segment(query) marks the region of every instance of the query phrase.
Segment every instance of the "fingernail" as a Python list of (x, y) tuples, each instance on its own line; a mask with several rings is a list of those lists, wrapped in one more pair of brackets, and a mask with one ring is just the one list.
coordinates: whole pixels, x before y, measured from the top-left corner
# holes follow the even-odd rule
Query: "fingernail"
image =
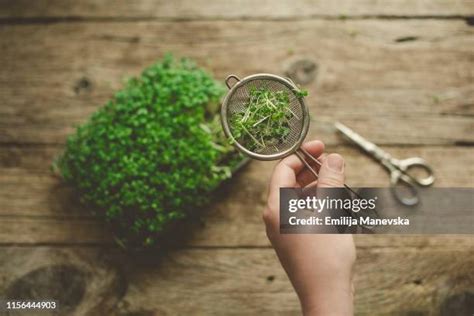
[(328, 166), (331, 170), (339, 172), (342, 172), (344, 167), (344, 159), (338, 154), (331, 154), (327, 156), (327, 158)]

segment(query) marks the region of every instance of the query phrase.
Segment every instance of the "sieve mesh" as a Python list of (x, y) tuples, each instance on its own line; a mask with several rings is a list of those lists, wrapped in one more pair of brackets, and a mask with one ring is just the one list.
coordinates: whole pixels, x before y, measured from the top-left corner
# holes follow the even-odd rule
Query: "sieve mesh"
[[(225, 134), (236, 142), (236, 146), (241, 151), (253, 158), (261, 160), (271, 160), (283, 158), (293, 153), (297, 156), (308, 170), (318, 179), (318, 173), (309, 163), (321, 166), (321, 162), (304, 149), (300, 147), (308, 131), (309, 125), (309, 114), (305, 104), (303, 98), (297, 96), (298, 89), (290, 80), (271, 74), (257, 74), (241, 79), (234, 75), (230, 75), (226, 78), (225, 83), (230, 90), (222, 103), (221, 112), (221, 120)], [(293, 114), (289, 122), (290, 133), (280, 143), (264, 147), (257, 152), (252, 151), (244, 144), (238, 143), (238, 139), (232, 134), (231, 118), (237, 113), (244, 112), (249, 103), (251, 95), (251, 89), (259, 89), (262, 88), (275, 92), (282, 91), (287, 93), (289, 97), (289, 107)], [(344, 188), (356, 197), (351, 198), (361, 198), (358, 194), (344, 183)], [(230, 78), (236, 80), (238, 83), (231, 87), (229, 83)], [(373, 228), (363, 225), (361, 225), (366, 228), (371, 229)]]
[[(250, 89), (255, 88), (264, 88), (274, 92), (281, 91), (287, 92), (290, 99), (289, 107), (294, 114), (289, 122), (289, 133), (284, 140), (278, 143), (263, 147), (255, 154), (266, 156), (278, 154), (290, 149), (298, 142), (300, 142), (304, 136), (305, 107), (301, 99), (295, 95), (295, 89), (283, 80), (279, 80), (277, 76), (270, 78), (263, 76), (260, 78), (257, 76), (232, 89), (226, 99), (226, 124), (230, 127), (228, 130), (232, 135), (232, 126), (230, 120), (235, 113), (244, 111), (249, 101), (250, 95)], [(246, 144), (239, 143), (240, 145), (248, 150)], [(238, 142), (240, 140), (234, 139)]]

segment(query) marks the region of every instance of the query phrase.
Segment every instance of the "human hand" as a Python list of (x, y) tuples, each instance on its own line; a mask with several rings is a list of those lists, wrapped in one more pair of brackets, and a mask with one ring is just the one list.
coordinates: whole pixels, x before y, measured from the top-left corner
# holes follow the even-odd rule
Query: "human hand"
[(322, 155), (325, 145), (319, 141), (312, 141), (303, 144), (303, 148), (323, 164), (320, 168), (308, 161), (319, 174), (319, 178), (316, 182), (314, 177), (297, 156), (293, 155), (287, 157), (278, 163), (275, 168), (270, 182), (267, 206), (262, 214), (266, 227), (267, 235), (275, 250), (279, 259), (299, 297), (304, 315), (353, 315), (353, 297), (352, 272), (356, 257), (355, 248), (352, 235), (324, 234), (280, 234), (279, 213), (279, 188), (284, 187), (305, 187), (309, 185), (319, 188), (336, 187), (343, 187), (344, 181), (344, 160), (339, 154)]

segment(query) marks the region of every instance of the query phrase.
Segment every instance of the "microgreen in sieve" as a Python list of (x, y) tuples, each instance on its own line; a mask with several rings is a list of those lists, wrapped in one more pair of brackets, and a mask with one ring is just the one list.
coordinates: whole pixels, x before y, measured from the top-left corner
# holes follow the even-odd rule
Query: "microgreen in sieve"
[[(320, 162), (305, 150), (301, 146), (308, 132), (310, 119), (308, 109), (304, 102), (304, 99), (299, 88), (290, 80), (273, 74), (256, 74), (240, 79), (234, 75), (229, 75), (225, 81), (228, 88), (230, 89), (222, 104), (221, 112), (221, 116), (223, 128), (227, 136), (241, 152), (257, 160), (274, 160), (281, 159), (292, 154), (296, 154), (317, 179), (317, 173), (310, 165), (305, 158), (305, 156), (319, 166)], [(258, 90), (267, 91), (274, 93), (283, 93), (288, 95), (288, 112), (291, 113), (288, 118), (286, 127), (288, 130), (285, 136), (277, 142), (266, 143), (259, 140), (259, 135), (250, 135), (261, 145), (258, 149), (250, 148), (248, 144), (242, 142), (240, 138), (234, 135), (235, 130), (232, 125), (232, 118), (237, 113), (245, 113), (249, 100), (252, 95), (252, 91)], [(264, 122), (257, 121), (256, 123), (268, 124), (271, 119), (271, 117)], [(236, 81), (233, 86), (231, 84), (232, 79)]]
[[(222, 125), (226, 135), (240, 151), (254, 159), (267, 161), (281, 159), (293, 154), (297, 156), (313, 175), (318, 180), (318, 174), (306, 159), (321, 167), (321, 163), (301, 146), (308, 132), (310, 119), (308, 109), (305, 103), (302, 91), (289, 79), (276, 75), (263, 73), (251, 75), (241, 79), (234, 75), (230, 75), (226, 78), (225, 82), (229, 90), (222, 103), (221, 114)], [(272, 98), (279, 92), (289, 96), (284, 105), (287, 115), (285, 128), (288, 129), (278, 141), (266, 142), (243, 127), (243, 131), (253, 143), (259, 144), (256, 148), (243, 141), (241, 135), (236, 135), (234, 126), (237, 122), (233, 119), (236, 115), (245, 120), (249, 116), (248, 111), (249, 101), (257, 95), (254, 91), (269, 92)], [(256, 120), (255, 124), (270, 124), (271, 117), (265, 116)], [(344, 184), (352, 198), (361, 198), (358, 194), (348, 186)], [(269, 107), (273, 106), (269, 101)], [(231, 81), (235, 81), (232, 86)], [(371, 228), (364, 225), (365, 228)]]

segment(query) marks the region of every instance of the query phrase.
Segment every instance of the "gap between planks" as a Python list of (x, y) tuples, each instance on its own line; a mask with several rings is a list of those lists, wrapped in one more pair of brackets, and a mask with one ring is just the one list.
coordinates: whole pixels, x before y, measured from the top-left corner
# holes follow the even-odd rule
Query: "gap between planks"
[(162, 17), (149, 17), (145, 16), (137, 17), (79, 17), (75, 16), (63, 17), (12, 17), (0, 18), (0, 25), (45, 25), (56, 24), (79, 23), (126, 23), (149, 22), (173, 22), (177, 23), (186, 22), (197, 22), (201, 21), (205, 22), (234, 21), (275, 22), (292, 22), (318, 20), (334, 21), (357, 20), (465, 20), (469, 25), (474, 18), (470, 13), (463, 15), (422, 15), (418, 16), (388, 15), (373, 15), (347, 16), (315, 15), (300, 17), (231, 17), (227, 18), (217, 17), (194, 18), (190, 17), (186, 18), (172, 17), (168, 18)]
[(255, 19), (290, 19), (299, 20), (307, 18), (334, 18), (338, 19), (353, 18), (410, 18), (414, 17), (431, 18), (469, 17), (474, 11), (473, 1), (465, 0), (448, 1), (444, 0), (409, 0), (387, 1), (360, 0), (356, 2), (349, 0), (339, 0), (335, 1), (315, 0), (310, 1), (298, 0), (261, 0), (256, 6), (253, 0), (241, 0), (237, 2), (196, 0), (177, 0), (173, 1), (147, 0), (120, 2), (105, 0), (99, 2), (91, 0), (73, 1), (69, 2), (57, 0), (40, 1), (34, 2), (22, 0), (2, 0), (2, 6), (0, 6), (0, 17), (9, 18), (63, 18), (138, 19), (151, 19), (156, 18), (181, 20), (186, 19), (240, 19), (244, 20)]

